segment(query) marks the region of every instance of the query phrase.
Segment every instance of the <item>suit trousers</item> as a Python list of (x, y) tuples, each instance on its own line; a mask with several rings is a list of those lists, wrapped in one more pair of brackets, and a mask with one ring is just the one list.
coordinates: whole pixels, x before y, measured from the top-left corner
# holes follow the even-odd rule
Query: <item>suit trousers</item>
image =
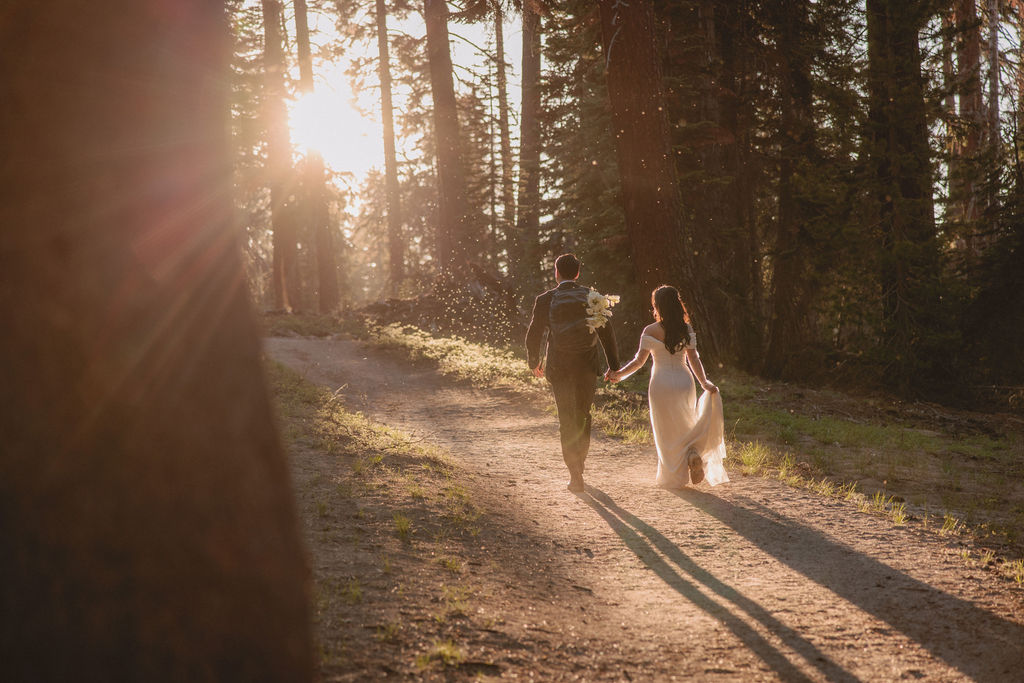
[(547, 376), (554, 395), (558, 414), (561, 445), (563, 458), (572, 476), (582, 476), (584, 464), (589, 449), (592, 423), (591, 410), (596, 389), (596, 375), (591, 367), (566, 370)]

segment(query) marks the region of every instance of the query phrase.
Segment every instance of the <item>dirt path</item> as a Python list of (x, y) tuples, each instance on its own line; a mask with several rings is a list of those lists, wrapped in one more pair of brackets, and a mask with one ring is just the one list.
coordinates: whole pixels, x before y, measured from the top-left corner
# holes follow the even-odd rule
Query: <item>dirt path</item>
[(1024, 680), (1024, 596), (1021, 591), (960, 559), (956, 542), (857, 511), (853, 503), (828, 500), (768, 480), (736, 474), (730, 484), (672, 492), (653, 487), (654, 447), (637, 447), (595, 435), (586, 471), (587, 492), (578, 496), (565, 491), (567, 474), (559, 454), (555, 416), (514, 397), (453, 383), (434, 372), (356, 342), (297, 338), (268, 338), (268, 353), (316, 382), (339, 389), (349, 407), (450, 450), (467, 473), (471, 497), (502, 531), (487, 542), (493, 562), (476, 568), (477, 573), (507, 571), (486, 607), (501, 617), (494, 641), (507, 651), (496, 669), (503, 677), (529, 677), (530, 667), (517, 667), (514, 649), (527, 647), (563, 662), (539, 678), (663, 680), (864, 680), (995, 681)]

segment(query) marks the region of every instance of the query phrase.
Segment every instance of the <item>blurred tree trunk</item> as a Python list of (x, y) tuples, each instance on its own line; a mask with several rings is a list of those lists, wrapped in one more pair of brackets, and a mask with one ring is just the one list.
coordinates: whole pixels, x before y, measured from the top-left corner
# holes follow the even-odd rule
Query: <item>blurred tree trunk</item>
[(435, 243), (441, 281), (447, 281), (464, 268), (467, 260), (467, 232), (468, 208), (466, 204), (465, 174), (460, 149), (461, 144), (447, 22), (449, 13), (446, 0), (424, 0), (424, 14), (426, 26), (427, 46), (434, 115), (434, 133), (436, 145), (438, 200), (438, 219)]
[(650, 0), (622, 3), (611, 0), (600, 0), (599, 6), (608, 88), (622, 187), (622, 199), (631, 249), (632, 261), (639, 285), (648, 292), (660, 284), (675, 283), (686, 291), (692, 291), (693, 280), (683, 259), (681, 248), (682, 215), (678, 185), (663, 97), (661, 62), (656, 49), (652, 6)]
[(385, 169), (385, 184), (388, 233), (389, 277), (390, 289), (396, 295), (405, 276), (404, 261), (404, 243), (402, 233), (403, 222), (399, 181), (397, 171), (397, 162), (392, 93), (392, 82), (389, 46), (387, 32), (387, 10), (384, 0), (376, 0), (376, 21), (378, 56), (378, 72), (380, 81)]
[[(304, 218), (314, 231), (316, 248), (319, 302), (319, 311), (324, 314), (335, 310), (339, 303), (339, 295), (333, 238), (327, 202), (323, 159), (317, 150), (307, 150), (304, 168), (305, 173), (304, 192)], [(297, 48), (299, 57), (301, 91), (306, 94), (313, 92), (315, 88), (308, 26), (307, 5), (305, 0), (294, 0)]]
[(273, 272), (275, 308), (286, 311), (301, 308), (301, 282), (298, 269), (298, 248), (297, 227), (290, 207), (293, 188), (292, 176), (291, 145), (285, 101), (284, 75), (286, 70), (283, 48), (281, 5), (277, 0), (262, 0), (264, 27), (264, 61), (265, 73), (264, 96), (264, 112), (267, 134), (267, 156), (266, 169), (271, 198), (271, 216), (273, 232)]
[(499, 0), (494, 6), (494, 23), (496, 54), (496, 75), (498, 95), (498, 114), (501, 164), (501, 198), (503, 209), (502, 227), (508, 260), (509, 273), (514, 275), (520, 272), (522, 259), (521, 250), (522, 246), (515, 229), (516, 213), (513, 174), (513, 162), (509, 118), (509, 109), (507, 89), (507, 77), (503, 31), (504, 14)]
[(229, 42), (223, 4), (202, 0), (113, 0), (101, 12), (84, 3), (8, 2), (0, 28), (0, 69), (4, 74), (0, 179), (0, 320), (0, 434), (0, 677), (7, 681), (221, 681), (309, 681), (312, 677), (312, 645), (306, 568), (285, 465), (262, 375), (258, 336), (249, 308), (231, 196), (233, 182), (228, 127)]
[(516, 228), (516, 237), (520, 243), (519, 256), (521, 260), (518, 278), (525, 290), (533, 289), (540, 277), (541, 253), (539, 223), (541, 138), (540, 131), (541, 19), (536, 2), (527, 0), (522, 6), (521, 101), (519, 173)]

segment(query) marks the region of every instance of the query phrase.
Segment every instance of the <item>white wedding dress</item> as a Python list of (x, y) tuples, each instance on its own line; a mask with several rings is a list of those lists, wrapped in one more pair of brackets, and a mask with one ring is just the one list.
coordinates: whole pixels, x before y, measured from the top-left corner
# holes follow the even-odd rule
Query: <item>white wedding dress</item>
[[(649, 351), (654, 358), (648, 393), (651, 423), (658, 456), (656, 483), (661, 487), (675, 489), (691, 484), (687, 458), (693, 449), (703, 460), (704, 478), (711, 486), (729, 481), (722, 462), (726, 455), (724, 440), (724, 416), (720, 393), (704, 392), (698, 402), (694, 378), (685, 360), (684, 350), (671, 354), (662, 341), (646, 334), (641, 337), (640, 348)], [(691, 344), (686, 348), (695, 348), (693, 330), (689, 329)]]

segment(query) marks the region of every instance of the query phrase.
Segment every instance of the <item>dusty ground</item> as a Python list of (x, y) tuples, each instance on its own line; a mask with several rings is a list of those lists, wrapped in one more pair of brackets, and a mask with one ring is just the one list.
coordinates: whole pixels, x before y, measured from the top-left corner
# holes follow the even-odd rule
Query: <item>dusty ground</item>
[[(363, 588), (393, 595), (393, 612), (352, 601), (348, 616), (320, 628), (343, 629), (359, 642), (339, 661), (324, 663), (324, 676), (332, 680), (422, 677), (458, 680), (493, 677), (550, 680), (854, 680), (1024, 681), (1024, 591), (963, 560), (956, 540), (858, 512), (855, 504), (831, 500), (731, 470), (732, 483), (673, 492), (653, 487), (654, 447), (636, 447), (596, 435), (587, 465), (585, 494), (567, 493), (554, 415), (515, 397), (452, 383), (433, 371), (352, 341), (296, 338), (268, 338), (268, 353), (313, 381), (337, 390), (349, 408), (447, 449), (461, 466), (460, 484), (482, 512), (478, 534), (458, 547), (467, 565), (457, 582), (470, 608), (456, 610), (455, 619), (438, 618), (437, 597), (410, 575), (399, 581), (388, 567)], [(308, 506), (303, 511), (319, 581), (349, 553), (329, 512), (312, 519)], [(430, 634), (441, 634), (459, 643), (464, 654), (460, 667), (418, 667), (412, 662)], [(356, 545), (365, 556), (400, 563), (410, 553), (384, 538)], [(306, 450), (296, 460), (297, 485), (324, 476), (324, 458)], [(381, 635), (382, 625), (392, 624), (394, 633)]]

